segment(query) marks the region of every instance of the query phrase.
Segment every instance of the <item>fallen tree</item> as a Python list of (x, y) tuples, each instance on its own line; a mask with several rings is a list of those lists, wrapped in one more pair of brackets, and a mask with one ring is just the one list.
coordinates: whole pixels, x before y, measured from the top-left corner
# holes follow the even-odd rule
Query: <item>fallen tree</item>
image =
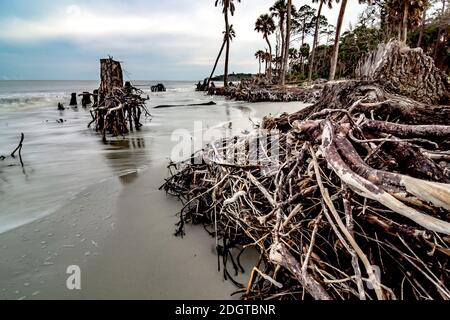
[(115, 61), (111, 58), (100, 60), (101, 66), (101, 83), (98, 92), (98, 102), (94, 104), (91, 110), (92, 120), (88, 126), (95, 125), (95, 130), (101, 132), (105, 142), (107, 133), (115, 136), (127, 134), (134, 129), (138, 130), (143, 126), (140, 122), (142, 114), (146, 116), (150, 116), (145, 104), (146, 98), (142, 98), (143, 91), (136, 88), (129, 82), (124, 83), (122, 70), (120, 62)]
[[(315, 104), (291, 115), (286, 114), (279, 118), (266, 117), (261, 129), (252, 134), (215, 142), (182, 163), (170, 163), (171, 174), (162, 188), (182, 201), (183, 206), (176, 235), (183, 235), (185, 223), (202, 224), (216, 240), (217, 254), (221, 257), (224, 276), (239, 286), (243, 299), (380, 299), (450, 299), (449, 255), (450, 247), (450, 106), (426, 104), (390, 91), (374, 79), (342, 83), (326, 87), (319, 101)], [(243, 285), (236, 282), (229, 270), (230, 264), (236, 274), (243, 270), (240, 263), (242, 252), (249, 248), (256, 248), (261, 255), (253, 270), (248, 284)], [(402, 48), (402, 53), (409, 54), (407, 48)]]
[(215, 105), (217, 104), (213, 101), (209, 101), (211, 102), (202, 103), (186, 104), (182, 104), (164, 105), (159, 105), (154, 107), (154, 109), (171, 108), (178, 107), (195, 106), (210, 106)]

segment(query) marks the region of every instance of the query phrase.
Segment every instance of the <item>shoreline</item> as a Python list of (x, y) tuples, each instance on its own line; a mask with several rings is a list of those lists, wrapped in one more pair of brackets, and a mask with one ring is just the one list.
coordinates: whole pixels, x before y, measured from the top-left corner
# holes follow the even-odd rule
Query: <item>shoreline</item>
[[(153, 169), (124, 176), (97, 184), (87, 188), (74, 201), (46, 217), (4, 233), (0, 235), (0, 253), (4, 262), (0, 267), (0, 300), (92, 299), (232, 299), (231, 293), (237, 290), (231, 282), (225, 281), (217, 270), (217, 258), (214, 251), (214, 240), (200, 227), (190, 227), (187, 235), (182, 238), (174, 237), (175, 224), (178, 220), (176, 213), (179, 208), (179, 202), (156, 189), (154, 181), (161, 181), (166, 174), (164, 165)], [(67, 268), (75, 264), (81, 268), (81, 291), (66, 289)], [(245, 283), (247, 272), (237, 279)], [(250, 271), (253, 263), (248, 263), (246, 270)], [(98, 194), (107, 195), (99, 200)], [(242, 261), (252, 262), (251, 258)]]
[[(111, 178), (87, 187), (50, 215), (0, 234), (0, 252), (4, 262), (0, 266), (0, 299), (187, 299), (238, 299), (229, 295), (238, 289), (229, 281), (225, 281), (222, 273), (218, 272), (214, 238), (210, 237), (201, 226), (188, 226), (185, 238), (174, 237), (175, 225), (179, 220), (177, 214), (181, 204), (175, 199), (158, 190), (167, 176), (166, 162), (160, 159), (144, 170), (119, 177)], [(266, 114), (278, 114), (301, 109), (298, 103), (257, 103), (250, 106), (234, 105), (242, 115), (233, 119), (233, 129), (239, 130), (250, 126), (249, 117), (260, 122)], [(79, 265), (82, 273), (82, 291), (69, 291), (66, 287), (66, 268), (71, 265)], [(246, 285), (256, 258), (249, 250), (241, 260), (246, 272), (234, 279)], [(154, 138), (168, 139), (165, 135)]]

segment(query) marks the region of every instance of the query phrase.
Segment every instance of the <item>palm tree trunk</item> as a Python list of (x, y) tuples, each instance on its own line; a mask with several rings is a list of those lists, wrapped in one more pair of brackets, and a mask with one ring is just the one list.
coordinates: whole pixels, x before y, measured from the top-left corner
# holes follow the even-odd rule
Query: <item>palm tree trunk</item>
[(305, 62), (304, 59), (301, 49), (303, 48), (305, 35), (305, 31), (306, 17), (303, 22), (302, 36), (301, 39), (300, 53), (301, 57), (301, 71), (302, 75), (303, 75), (305, 71), (304, 62)]
[(225, 38), (224, 40), (220, 50), (215, 62), (213, 69), (210, 76), (208, 80), (208, 88), (213, 76), (219, 61), (225, 46), (226, 42)]
[(225, 88), (228, 87), (228, 65), (229, 61), (230, 43), (230, 31), (228, 15), (228, 7), (225, 8), (225, 14), (224, 12), (225, 17), (226, 35), (225, 33), (226, 51), (225, 61), (224, 80), (224, 86)]
[(284, 65), (285, 47), (285, 36), (284, 21), (284, 17), (283, 19), (280, 15), (280, 24), (281, 42), (280, 65), (277, 71), (279, 71), (280, 81), (281, 83), (282, 79), (282, 74), (284, 69)]
[(442, 9), (440, 21), (439, 25), (438, 36), (435, 46), (434, 51), (433, 57), (435, 61), (436, 60), (439, 48), (441, 36), (442, 36), (443, 27), (444, 23), (443, 24), (443, 19), (445, 19), (445, 9), (446, 1), (448, 0), (442, 0), (442, 5), (443, 3)]
[(330, 72), (329, 79), (330, 81), (334, 81), (336, 72), (338, 57), (339, 49), (339, 45), (341, 30), (345, 13), (347, 2), (347, 0), (343, 0), (341, 6), (338, 18), (336, 29), (336, 34), (334, 42), (333, 52), (332, 55)]
[(261, 58), (260, 56), (258, 60), (259, 62), (259, 74), (261, 74)]
[(314, 66), (315, 52), (318, 40), (320, 22), (320, 18), (323, 5), (323, 0), (321, 0), (320, 3), (318, 10), (316, 22), (314, 39), (313, 43), (313, 47), (312, 49), (310, 62), (308, 79), (309, 83), (312, 79), (312, 75), (314, 68)]
[(286, 75), (288, 67), (289, 61), (289, 48), (290, 44), (291, 24), (291, 16), (292, 0), (288, 0), (287, 17), (287, 21), (286, 36), (283, 61), (283, 66), (281, 78), (281, 85), (285, 86), (286, 80)]
[(427, 12), (428, 8), (425, 8), (422, 15), (422, 18), (420, 32), (417, 44), (417, 48), (421, 47), (422, 42), (425, 29), (425, 24)]
[(268, 69), (268, 62), (266, 58), (264, 62), (265, 62), (265, 75), (267, 75)]
[(405, 43), (407, 42), (408, 23), (409, 13), (409, 3), (408, 1), (404, 1), (404, 10), (403, 15), (402, 28), (401, 41)]
[[(275, 57), (278, 57), (279, 53), (279, 49), (280, 45), (279, 46), (280, 40), (280, 36), (278, 32), (277, 31), (276, 42), (275, 53)], [(275, 69), (277, 70), (279, 66), (278, 58), (277, 60), (276, 58), (275, 65)]]
[(268, 78), (270, 79), (272, 76), (272, 47), (269, 40), (267, 35), (265, 35), (265, 38), (269, 48), (269, 58), (267, 62), (268, 62)]

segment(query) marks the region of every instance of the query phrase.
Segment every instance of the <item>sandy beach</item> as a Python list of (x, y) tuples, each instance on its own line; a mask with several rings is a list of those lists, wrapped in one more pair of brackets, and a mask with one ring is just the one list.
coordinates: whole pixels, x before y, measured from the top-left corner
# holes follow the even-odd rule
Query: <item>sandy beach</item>
[[(217, 269), (217, 259), (214, 240), (199, 226), (187, 226), (185, 238), (174, 237), (175, 225), (178, 220), (176, 214), (180, 209), (180, 204), (175, 198), (167, 196), (159, 188), (167, 176), (167, 154), (160, 154), (158, 160), (150, 161), (149, 168), (115, 178), (106, 179), (88, 187), (51, 215), (7, 232), (0, 235), (0, 253), (2, 260), (0, 267), (0, 299), (234, 299), (230, 295), (238, 289), (229, 281), (225, 281), (222, 274)], [(265, 114), (296, 111), (300, 108), (299, 103), (261, 103), (253, 105), (232, 123), (237, 130), (251, 127), (247, 117), (259, 122)], [(66, 286), (67, 268), (75, 264), (81, 268), (81, 290), (68, 290)], [(170, 130), (155, 137), (150, 147), (163, 153), (170, 149)], [(245, 283), (258, 256), (249, 251), (242, 259), (246, 273), (235, 278), (238, 282)]]

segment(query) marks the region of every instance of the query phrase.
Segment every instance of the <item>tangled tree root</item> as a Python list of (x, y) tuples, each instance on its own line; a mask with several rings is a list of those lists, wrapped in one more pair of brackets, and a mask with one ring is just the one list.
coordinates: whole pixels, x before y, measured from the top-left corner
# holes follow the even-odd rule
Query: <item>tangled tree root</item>
[(262, 85), (258, 82), (242, 81), (238, 86), (230, 86), (226, 88), (222, 87), (213, 87), (208, 90), (208, 94), (226, 96), (227, 98), (241, 101), (254, 102), (288, 102), (297, 101), (305, 103), (316, 103), (319, 97), (320, 97), (321, 89), (313, 87), (309, 88), (293, 87), (284, 88), (282, 87), (272, 85), (268, 86)]
[[(16, 158), (16, 153), (18, 153), (19, 159), (22, 167), (23, 169), (24, 165), (22, 157), (22, 151), (24, 139), (25, 137), (23, 133), (21, 133), (21, 138), (19, 143), (17, 147), (11, 152), (10, 157), (15, 158)], [(1, 155), (0, 156), (0, 160), (4, 160), (8, 157)]]
[(231, 278), (226, 263), (231, 261), (236, 274), (240, 269), (240, 255), (233, 255), (232, 251), (255, 247), (260, 254), (249, 283), (239, 290), (243, 299), (446, 299), (450, 299), (449, 257), (450, 253), (450, 147), (449, 106), (428, 106), (413, 100), (386, 92), (379, 86), (366, 82), (349, 82), (325, 89), (322, 99), (315, 105), (291, 115), (284, 115), (280, 118), (266, 118), (262, 129), (253, 134), (217, 142), (196, 154), (188, 162), (169, 165), (172, 174), (163, 187), (168, 193), (178, 197), (183, 203), (177, 235), (183, 234), (184, 223), (202, 224), (216, 238), (218, 253), (223, 259), (225, 278)]
[(99, 91), (98, 103), (94, 105), (91, 111), (92, 121), (88, 124), (88, 128), (95, 124), (95, 130), (102, 133), (103, 139), (105, 142), (107, 133), (115, 136), (124, 135), (133, 130), (133, 126), (137, 131), (143, 126), (140, 122), (142, 114), (149, 117), (151, 116), (146, 107), (145, 102), (147, 99), (142, 97), (143, 91), (134, 87), (129, 82), (123, 83), (123, 78), (122, 69), (120, 63), (110, 58), (101, 60), (101, 83)]

